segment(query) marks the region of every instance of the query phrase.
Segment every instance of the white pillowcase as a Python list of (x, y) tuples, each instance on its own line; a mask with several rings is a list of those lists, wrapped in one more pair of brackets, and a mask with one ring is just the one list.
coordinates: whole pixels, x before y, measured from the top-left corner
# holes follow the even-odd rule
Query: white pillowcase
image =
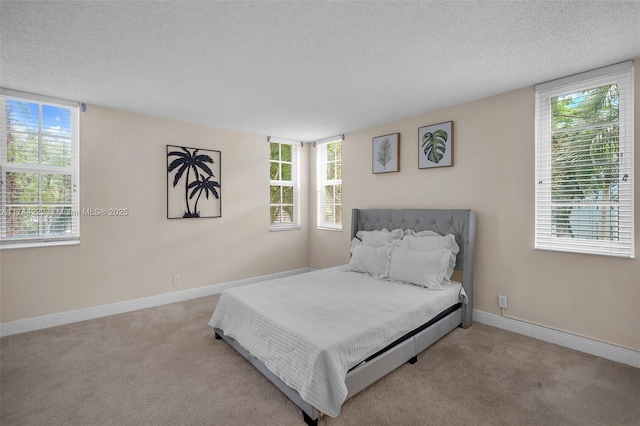
[(391, 250), (387, 278), (393, 280), (409, 283), (435, 290), (440, 290), (445, 279), (449, 263), (450, 254), (450, 250), (442, 248), (430, 251), (422, 251), (412, 250), (405, 247), (399, 247), (394, 245)]
[(417, 250), (433, 250), (441, 248), (445, 248), (457, 252), (459, 251), (459, 247), (455, 240), (455, 237), (452, 233), (445, 236), (437, 235), (426, 235), (422, 236), (414, 235), (407, 235), (402, 240), (409, 248)]
[(350, 261), (344, 270), (371, 274), (374, 278), (381, 279), (386, 275), (391, 247), (390, 243), (382, 246), (375, 246), (360, 244), (354, 247)]
[(357, 238), (354, 237), (351, 241), (350, 246), (350, 252), (352, 255), (354, 251), (356, 246), (363, 245), (362, 241)]
[(395, 229), (390, 231), (385, 228), (381, 230), (367, 231), (357, 231), (356, 237), (361, 240), (363, 244), (375, 246), (379, 246), (388, 243), (392, 242), (394, 240), (403, 238), (404, 232), (402, 229)]
[(429, 230), (425, 230), (417, 232), (411, 229), (406, 229), (404, 232), (405, 236), (414, 236), (419, 237), (432, 236), (441, 237), (442, 235), (434, 231)]
[(423, 251), (430, 251), (442, 249), (446, 249), (450, 251), (450, 256), (445, 280), (448, 281), (453, 273), (456, 262), (456, 257), (459, 251), (459, 247), (455, 240), (455, 236), (451, 234), (444, 236), (423, 236), (407, 235), (400, 241), (395, 241), (394, 245), (407, 248), (412, 250)]

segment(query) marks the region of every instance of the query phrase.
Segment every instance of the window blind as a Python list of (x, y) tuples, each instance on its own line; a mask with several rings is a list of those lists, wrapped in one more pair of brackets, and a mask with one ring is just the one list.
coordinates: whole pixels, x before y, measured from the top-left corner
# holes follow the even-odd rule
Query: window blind
[(316, 143), (316, 170), (317, 192), (317, 228), (324, 229), (342, 230), (342, 146), (343, 136), (325, 139)]
[(270, 151), (270, 222), (271, 230), (297, 229), (300, 227), (299, 184), (298, 175), (300, 142), (281, 138), (269, 137)]
[(629, 257), (634, 257), (633, 142), (633, 61), (623, 63), (545, 83), (536, 86), (536, 203), (535, 248), (541, 249)]
[(0, 133), (0, 248), (78, 243), (79, 237), (79, 116), (77, 103), (2, 89), (0, 93), (0, 119), (2, 123)]

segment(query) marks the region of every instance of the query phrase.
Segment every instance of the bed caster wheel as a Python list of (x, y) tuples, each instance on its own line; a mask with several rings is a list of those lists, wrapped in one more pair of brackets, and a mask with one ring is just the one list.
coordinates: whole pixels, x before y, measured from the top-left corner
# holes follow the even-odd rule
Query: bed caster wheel
[(215, 338), (216, 340), (220, 340), (223, 338), (217, 333), (215, 333)]
[(417, 356), (413, 356), (415, 357), (412, 357), (409, 361), (410, 364), (414, 364), (418, 361)]

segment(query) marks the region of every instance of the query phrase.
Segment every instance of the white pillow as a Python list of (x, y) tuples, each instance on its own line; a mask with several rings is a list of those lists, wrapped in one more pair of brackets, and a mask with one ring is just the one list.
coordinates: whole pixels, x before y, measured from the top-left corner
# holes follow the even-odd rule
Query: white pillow
[(442, 236), (442, 235), (434, 231), (429, 230), (425, 230), (417, 232), (411, 229), (406, 229), (404, 232), (405, 236), (410, 236), (408, 235), (419, 237), (431, 236), (435, 236), (439, 237)]
[(388, 273), (387, 278), (392, 280), (404, 282), (413, 284), (431, 289), (438, 290), (442, 289), (441, 285), (445, 280), (446, 273), (448, 266), (450, 254), (450, 250), (446, 249), (441, 249), (430, 251), (421, 251), (411, 250), (404, 247), (392, 246), (390, 256)]
[(363, 244), (362, 241), (357, 238), (354, 237), (351, 241), (350, 246), (350, 253), (353, 254), (355, 247)]
[(456, 262), (456, 257), (459, 251), (459, 247), (455, 240), (454, 235), (450, 234), (444, 236), (424, 236), (420, 237), (412, 235), (407, 235), (400, 241), (395, 241), (394, 245), (420, 251), (429, 251), (441, 249), (446, 249), (450, 251), (449, 265), (446, 274), (446, 280), (448, 281), (453, 273)]
[(385, 228), (381, 230), (367, 231), (357, 231), (356, 237), (361, 240), (365, 244), (375, 246), (377, 246), (392, 242), (393, 240), (402, 238), (405, 232), (401, 229), (395, 229), (392, 231), (390, 231)]
[(372, 246), (363, 244), (359, 244), (354, 247), (350, 261), (345, 270), (371, 274), (374, 278), (381, 279), (386, 275), (391, 247), (390, 243), (382, 246)]

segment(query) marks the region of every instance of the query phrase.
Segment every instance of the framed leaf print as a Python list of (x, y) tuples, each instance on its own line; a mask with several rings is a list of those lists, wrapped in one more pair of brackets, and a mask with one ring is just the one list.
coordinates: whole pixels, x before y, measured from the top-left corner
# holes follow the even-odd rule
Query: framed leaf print
[(221, 217), (221, 188), (220, 184), (221, 166), (221, 152), (219, 151), (179, 146), (167, 145), (167, 218), (171, 219), (178, 218), (214, 218)]
[(375, 137), (374, 136), (372, 144), (372, 174), (382, 173), (395, 172), (399, 171), (399, 152), (400, 134), (398, 133)]
[(419, 128), (418, 149), (419, 169), (429, 168), (453, 166), (453, 121), (446, 122), (427, 126)]

